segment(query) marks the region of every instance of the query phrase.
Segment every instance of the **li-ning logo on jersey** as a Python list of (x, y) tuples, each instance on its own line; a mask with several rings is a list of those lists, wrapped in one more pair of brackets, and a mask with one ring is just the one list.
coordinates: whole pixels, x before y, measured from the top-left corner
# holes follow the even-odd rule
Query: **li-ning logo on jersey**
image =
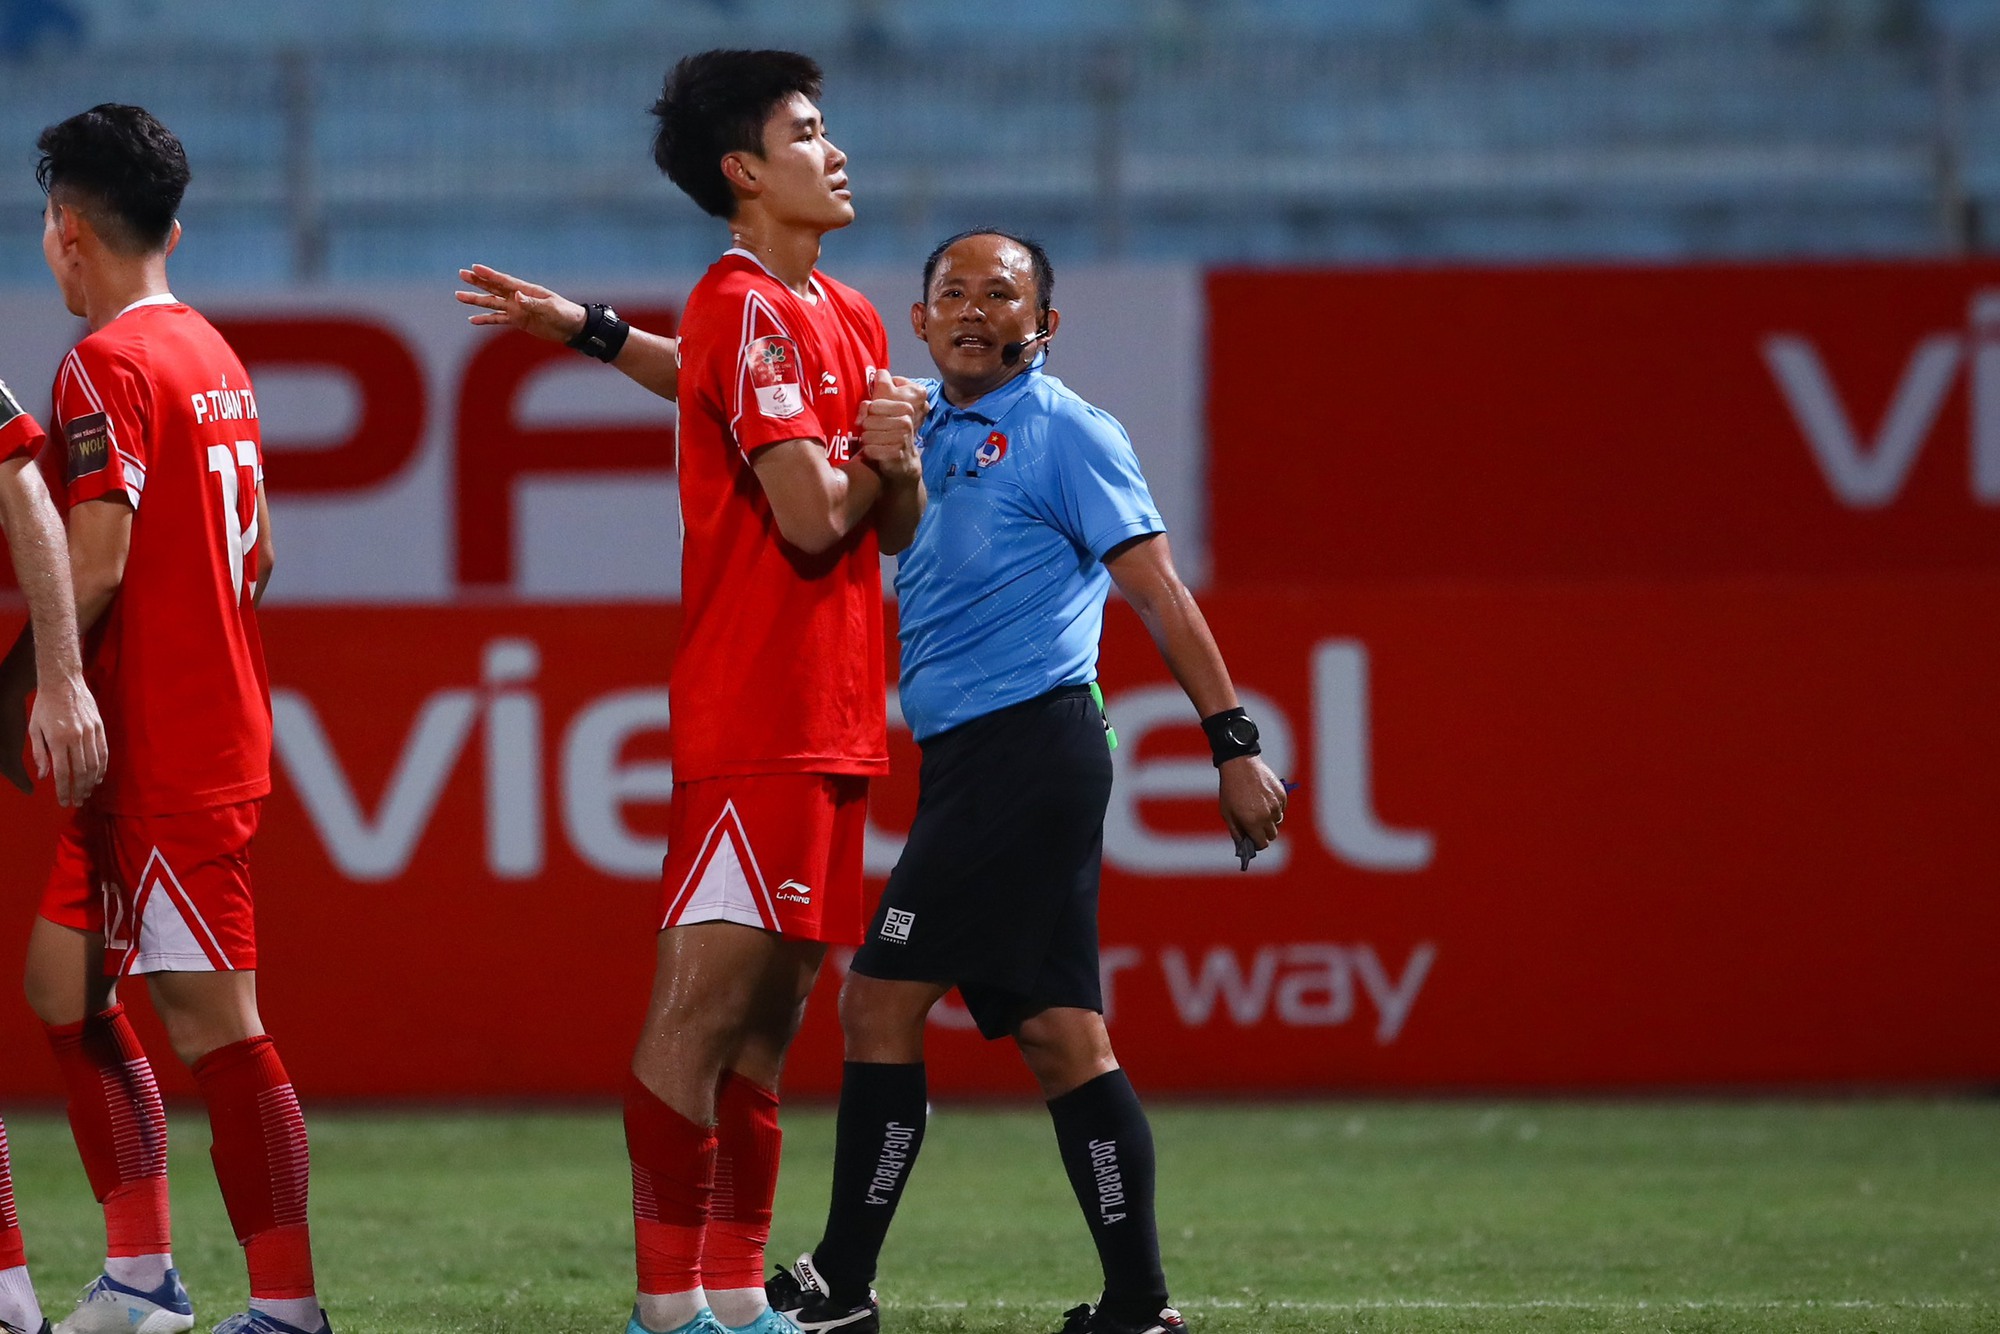
[(19, 417), (25, 415), (25, 411), (4, 381), (0, 381), (0, 426), (4, 426)]
[(1005, 458), (1008, 447), (1008, 439), (1006, 435), (997, 431), (990, 433), (976, 452), (976, 463), (981, 468), (988, 468)]
[(101, 471), (108, 466), (112, 439), (112, 430), (106, 413), (96, 412), (75, 418), (64, 425), (63, 432), (66, 444), (66, 473), (69, 483)]
[(744, 348), (745, 370), (754, 393), (759, 411), (768, 418), (786, 419), (799, 415), (805, 408), (803, 377), (797, 348), (788, 337), (773, 335), (752, 339)]
[(908, 943), (914, 921), (914, 912), (890, 908), (886, 910), (884, 923), (881, 929), (881, 936), (884, 940), (900, 943)]

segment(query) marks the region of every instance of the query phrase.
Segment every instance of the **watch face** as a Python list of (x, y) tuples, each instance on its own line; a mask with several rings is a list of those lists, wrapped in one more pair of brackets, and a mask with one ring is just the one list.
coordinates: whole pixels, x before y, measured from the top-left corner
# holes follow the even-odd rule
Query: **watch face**
[(1259, 738), (1259, 732), (1255, 723), (1247, 718), (1229, 720), (1225, 728), (1226, 734), (1232, 742), (1239, 746), (1248, 746), (1256, 743)]

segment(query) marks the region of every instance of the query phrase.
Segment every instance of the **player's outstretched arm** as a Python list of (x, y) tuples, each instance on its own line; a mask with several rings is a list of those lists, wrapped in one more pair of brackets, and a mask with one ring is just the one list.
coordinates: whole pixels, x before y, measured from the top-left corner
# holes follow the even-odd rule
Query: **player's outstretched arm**
[(882, 490), (874, 509), (881, 551), (892, 556), (906, 550), (912, 542), (927, 501), (921, 462), (915, 446), (916, 436), (928, 409), (928, 395), (916, 382), (878, 370), (871, 382), (871, 394), (863, 409), (860, 433), (861, 452), (882, 479)]
[[(586, 316), (585, 307), (554, 292), (481, 264), (458, 271), (461, 280), (477, 290), (455, 292), (457, 301), (479, 309), (468, 317), (470, 324), (512, 327), (546, 340), (567, 344), (583, 330)], [(649, 333), (634, 326), (611, 364), (637, 383), (668, 401), (677, 401), (679, 365), (677, 339)]]
[[(80, 805), (103, 778), (109, 754), (97, 705), (83, 680), (70, 568), (63, 529), (37, 467), (24, 457), (0, 465), (0, 525), (4, 525), (17, 579), (30, 606), (31, 621), (0, 668), (0, 715), (0, 772), (25, 792), (31, 788), (22, 760), (22, 718), (39, 779), (53, 776), (59, 801), (66, 806)], [(31, 712), (24, 711), (25, 696), (32, 689), (36, 698)]]
[[(1106, 568), (1145, 626), (1176, 679), (1202, 719), (1239, 707), (1239, 702), (1223, 660), (1200, 609), (1174, 567), (1167, 538), (1163, 533), (1139, 537), (1114, 548), (1105, 558)], [(1233, 838), (1246, 838), (1260, 850), (1275, 840), (1287, 803), (1284, 785), (1258, 755), (1224, 761), (1219, 768), (1221, 814)]]

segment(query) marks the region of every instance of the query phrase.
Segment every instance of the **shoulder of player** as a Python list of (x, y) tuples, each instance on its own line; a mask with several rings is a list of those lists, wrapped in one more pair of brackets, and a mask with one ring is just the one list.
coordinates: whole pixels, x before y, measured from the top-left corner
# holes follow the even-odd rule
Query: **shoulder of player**
[(59, 410), (65, 390), (80, 393), (85, 400), (101, 408), (105, 392), (115, 392), (127, 383), (143, 385), (149, 381), (150, 358), (145, 340), (137, 335), (136, 327), (119, 320), (86, 334), (63, 358), (55, 378)]
[(691, 347), (734, 340), (745, 328), (752, 303), (761, 308), (757, 316), (759, 323), (774, 323), (789, 333), (790, 295), (783, 285), (753, 264), (731, 255), (711, 267), (689, 294), (681, 314), (679, 333)]
[(841, 304), (865, 309), (873, 313), (875, 309), (872, 302), (859, 290), (836, 279), (821, 270), (815, 269), (813, 276), (824, 293)]

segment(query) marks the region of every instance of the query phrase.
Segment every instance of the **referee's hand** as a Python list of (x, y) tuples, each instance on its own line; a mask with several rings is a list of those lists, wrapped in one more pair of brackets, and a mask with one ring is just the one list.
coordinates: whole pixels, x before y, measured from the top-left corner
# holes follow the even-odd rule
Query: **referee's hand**
[(1221, 814), (1234, 840), (1247, 840), (1258, 850), (1264, 849), (1276, 839), (1288, 802), (1284, 784), (1258, 755), (1228, 760), (1219, 769)]
[(869, 396), (864, 404), (859, 425), (859, 441), (863, 455), (886, 481), (912, 481), (921, 477), (921, 461), (915, 446), (916, 435), (929, 406), (927, 396), (914, 382), (884, 370), (873, 371)]

